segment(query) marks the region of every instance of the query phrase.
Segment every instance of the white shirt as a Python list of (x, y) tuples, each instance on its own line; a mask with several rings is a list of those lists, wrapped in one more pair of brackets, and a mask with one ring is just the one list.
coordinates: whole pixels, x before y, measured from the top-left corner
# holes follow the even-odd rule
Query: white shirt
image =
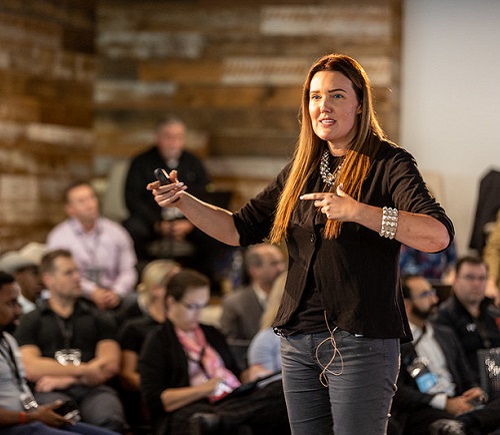
[(438, 382), (429, 389), (428, 393), (435, 395), (429, 404), (433, 407), (439, 409), (445, 409), (446, 405), (447, 397), (451, 397), (455, 396), (455, 385), (452, 381), (452, 377), (447, 367), (445, 356), (439, 344), (434, 337), (434, 330), (431, 323), (426, 322), (426, 331), (422, 337), (422, 329), (411, 323), (410, 325), (414, 339), (414, 344), (416, 341), (415, 351), (419, 357), (425, 357), (428, 361), (428, 368), (437, 378)]

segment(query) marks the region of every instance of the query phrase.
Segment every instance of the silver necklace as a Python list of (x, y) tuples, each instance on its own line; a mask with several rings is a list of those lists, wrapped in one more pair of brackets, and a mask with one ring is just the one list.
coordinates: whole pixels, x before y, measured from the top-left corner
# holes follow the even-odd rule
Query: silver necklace
[(345, 156), (342, 161), (336, 168), (333, 172), (334, 173), (330, 172), (330, 153), (327, 148), (323, 153), (321, 158), (320, 165), (320, 174), (322, 179), (324, 183), (328, 185), (329, 187), (333, 185), (345, 161)]

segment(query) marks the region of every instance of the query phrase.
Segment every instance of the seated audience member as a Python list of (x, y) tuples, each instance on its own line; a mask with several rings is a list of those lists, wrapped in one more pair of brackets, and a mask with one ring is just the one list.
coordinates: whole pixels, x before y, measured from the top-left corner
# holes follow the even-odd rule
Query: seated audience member
[(403, 281), (404, 301), (414, 340), (401, 345), (401, 366), (391, 413), (402, 426), (404, 435), (437, 434), (459, 435), (472, 434), (488, 434), (500, 428), (500, 402), (496, 400), (487, 402), (485, 395), (475, 382), (460, 345), (453, 331), (448, 327), (430, 322), (429, 318), (437, 309), (438, 299), (434, 290), (426, 279), (420, 276), (408, 276)]
[(405, 245), (401, 245), (400, 262), (400, 269), (402, 275), (418, 274), (432, 281), (440, 281), (448, 283), (452, 276), (453, 269), (457, 259), (457, 252), (453, 241), (447, 249), (439, 253), (426, 253), (409, 247)]
[(142, 347), (147, 335), (154, 327), (163, 323), (166, 315), (165, 306), (166, 285), (171, 277), (181, 269), (176, 263), (169, 260), (154, 260), (143, 269), (142, 279), (137, 288), (138, 292), (137, 310), (141, 313), (127, 320), (120, 329), (118, 340), (121, 347), (121, 364), (120, 375), (122, 387), (121, 395), (126, 411), (127, 421), (132, 426), (141, 426), (147, 422), (147, 417), (143, 409), (140, 391), (140, 376), (138, 370), (138, 360)]
[(280, 338), (275, 333), (272, 326), (278, 310), (284, 291), (287, 273), (283, 272), (275, 281), (269, 296), (269, 300), (266, 309), (262, 315), (260, 331), (254, 336), (249, 347), (248, 354), (248, 362), (250, 375), (250, 379), (263, 376), (281, 371)]
[(142, 390), (152, 418), (153, 434), (185, 435), (192, 434), (236, 434), (238, 426), (249, 425), (256, 434), (273, 434), (290, 433), (281, 381), (273, 382), (240, 395), (224, 396), (241, 385), (237, 377), (240, 373), (223, 335), (214, 327), (199, 323), (200, 311), (208, 304), (210, 296), (210, 283), (207, 277), (193, 270), (183, 269), (168, 281), (166, 301), (167, 321), (150, 333), (143, 347), (139, 363)]
[[(174, 169), (179, 180), (187, 183), (190, 189), (197, 193), (205, 192), (210, 182), (206, 169), (200, 159), (185, 149), (186, 133), (186, 125), (181, 119), (175, 116), (166, 116), (158, 122), (156, 132), (156, 143), (145, 151), (139, 154), (132, 159), (125, 182), (125, 202), (130, 216), (123, 223), (134, 241), (137, 256), (142, 264), (158, 258), (170, 258), (178, 261), (182, 258), (197, 257), (192, 251), (203, 247), (197, 243), (196, 237), (200, 234), (178, 209), (173, 208), (164, 212), (158, 207), (151, 194), (143, 187), (155, 179), (154, 172), (156, 168), (163, 168), (169, 173)], [(161, 250), (162, 240), (169, 242)]]
[(0, 271), (0, 435), (30, 435), (34, 434), (47, 435), (58, 435), (77, 433), (91, 435), (111, 435), (115, 433), (108, 430), (72, 420), (60, 411), (62, 402), (58, 401), (44, 405), (38, 405), (25, 379), (25, 370), (20, 356), (17, 342), (7, 331), (13, 324), (18, 322), (21, 311), (18, 302), (19, 290), (15, 284), (13, 276)]
[[(163, 293), (168, 279), (180, 270), (180, 265), (172, 260), (154, 260), (146, 265), (141, 272), (141, 279), (136, 288), (136, 296), (135, 301), (129, 304), (125, 309), (120, 311), (115, 317), (119, 328), (125, 323), (137, 318), (149, 317), (151, 310), (156, 310), (160, 309), (157, 299), (157, 293)], [(164, 301), (162, 297), (161, 304), (161, 309), (163, 310)]]
[(19, 301), (23, 314), (27, 313), (35, 309), (43, 288), (39, 272), (39, 266), (41, 258), (45, 250), (45, 245), (33, 242), (31, 242), (18, 251), (11, 251), (4, 254), (0, 259), (0, 269), (14, 276), (16, 282), (19, 286), (20, 290)]
[(116, 391), (106, 384), (113, 377), (119, 373), (120, 351), (118, 343), (114, 340), (115, 330), (114, 323), (108, 314), (101, 312), (91, 305), (81, 300), (81, 277), (75, 261), (68, 250), (54, 250), (46, 253), (42, 259), (40, 270), (44, 284), (49, 292), (49, 298), (35, 310), (23, 316), (16, 331), (27, 379), (34, 384), (35, 399), (42, 404), (51, 403), (57, 399), (66, 400), (71, 399), (76, 402), (83, 421), (120, 432), (125, 424), (122, 406)]
[(57, 225), (49, 234), (47, 238), (47, 249), (66, 249), (70, 251), (81, 272), (82, 286), (83, 295), (93, 301), (99, 309), (105, 310), (118, 308), (124, 298), (132, 292), (137, 281), (136, 258), (132, 241), (128, 233), (121, 225), (100, 215), (98, 198), (92, 186), (86, 182), (77, 182), (67, 187), (65, 195), (65, 209), (68, 219)]
[(456, 272), (452, 287), (452, 295), (440, 305), (437, 316), (436, 321), (453, 329), (460, 342), (469, 364), (474, 373), (476, 381), (480, 379), (477, 353), (478, 349), (486, 349), (500, 346), (500, 311), (485, 294), (488, 273), (486, 265), (480, 258), (467, 256), (459, 259), (456, 265)]
[(260, 328), (261, 317), (267, 305), (267, 300), (276, 279), (285, 269), (284, 255), (277, 246), (266, 243), (250, 246), (245, 254), (245, 267), (250, 281), (248, 285), (226, 295), (222, 302), (222, 312), (220, 320), (221, 330), (227, 338), (229, 344), (238, 343), (247, 346)]
[(487, 239), (483, 252), (483, 261), (487, 264), (489, 277), (486, 292), (488, 296), (495, 300), (496, 304), (500, 306), (500, 292), (499, 288), (500, 282), (499, 280), (500, 276), (500, 213), (499, 213), (495, 224)]

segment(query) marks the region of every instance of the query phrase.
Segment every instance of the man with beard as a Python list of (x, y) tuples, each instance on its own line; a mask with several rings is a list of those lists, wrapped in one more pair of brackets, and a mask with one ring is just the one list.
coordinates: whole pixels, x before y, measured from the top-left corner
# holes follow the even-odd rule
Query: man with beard
[(426, 433), (455, 435), (488, 434), (500, 429), (500, 404), (498, 400), (488, 402), (485, 394), (475, 382), (458, 340), (451, 329), (431, 322), (428, 318), (437, 311), (438, 300), (435, 290), (425, 278), (417, 275), (404, 277), (402, 285), (405, 306), (414, 339), (412, 343), (406, 343), (401, 346), (401, 367), (397, 383), (398, 389), (395, 395), (392, 410), (393, 417), (404, 427), (405, 435)]

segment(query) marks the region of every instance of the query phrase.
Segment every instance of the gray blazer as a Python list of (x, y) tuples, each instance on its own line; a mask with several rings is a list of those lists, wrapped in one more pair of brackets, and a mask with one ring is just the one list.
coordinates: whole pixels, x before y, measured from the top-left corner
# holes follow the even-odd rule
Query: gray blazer
[(221, 329), (230, 342), (235, 340), (250, 341), (259, 330), (261, 317), (264, 310), (251, 286), (247, 286), (237, 290), (224, 297), (222, 304), (222, 312), (220, 321)]

